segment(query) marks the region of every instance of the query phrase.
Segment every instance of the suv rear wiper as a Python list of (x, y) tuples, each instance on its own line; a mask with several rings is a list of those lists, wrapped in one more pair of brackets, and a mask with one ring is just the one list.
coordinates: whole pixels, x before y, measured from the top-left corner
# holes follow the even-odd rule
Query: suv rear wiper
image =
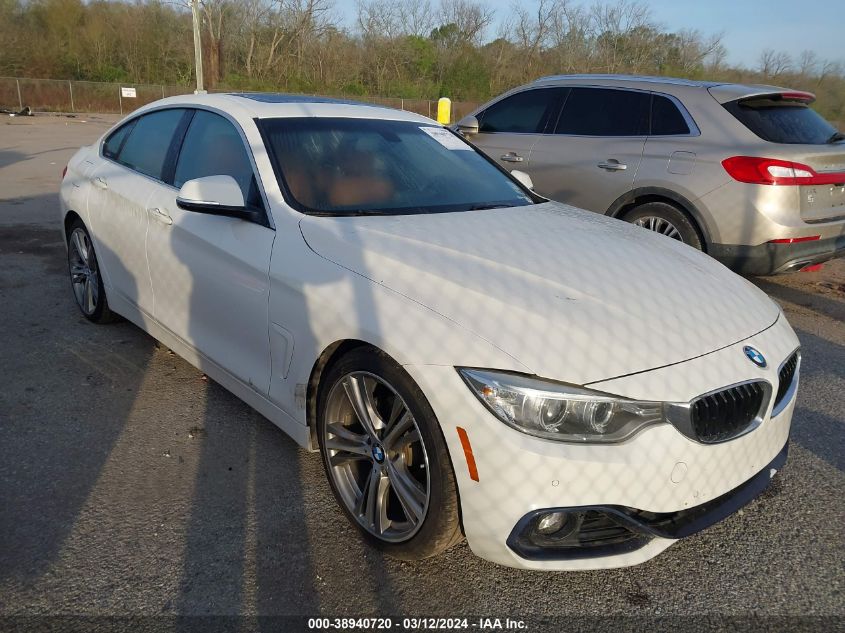
[(836, 131), (830, 137), (826, 142), (826, 144), (831, 144), (843, 140), (845, 140), (845, 136), (842, 132)]

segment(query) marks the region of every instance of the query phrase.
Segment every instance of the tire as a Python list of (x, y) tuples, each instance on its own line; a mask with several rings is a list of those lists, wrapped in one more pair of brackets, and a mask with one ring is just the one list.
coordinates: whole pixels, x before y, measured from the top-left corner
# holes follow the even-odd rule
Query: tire
[(624, 220), (642, 227), (671, 237), (699, 250), (703, 250), (703, 240), (696, 226), (686, 213), (682, 211), (675, 206), (665, 202), (656, 201), (645, 203), (634, 208), (624, 215)]
[[(457, 485), (446, 445), (436, 418), (423, 393), (404, 369), (383, 352), (369, 347), (359, 347), (344, 355), (328, 369), (318, 391), (316, 425), (323, 465), (335, 498), (351, 523), (357, 527), (367, 542), (392, 557), (404, 560), (418, 560), (439, 554), (462, 540)], [(359, 394), (357, 410), (350, 394)], [(356, 411), (364, 410), (367, 425)], [(420, 490), (425, 493), (425, 502), (421, 501)]]
[(77, 306), (85, 318), (92, 322), (99, 324), (109, 323), (119, 320), (118, 316), (109, 309), (108, 303), (93, 243), (83, 222), (77, 218), (70, 226), (67, 234), (68, 246), (68, 267), (72, 290)]

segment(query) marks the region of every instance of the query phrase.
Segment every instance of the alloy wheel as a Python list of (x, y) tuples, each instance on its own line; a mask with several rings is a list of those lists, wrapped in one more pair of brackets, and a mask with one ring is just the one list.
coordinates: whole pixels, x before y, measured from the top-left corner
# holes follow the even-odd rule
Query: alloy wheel
[(645, 216), (637, 219), (633, 222), (636, 225), (651, 231), (659, 233), (683, 242), (683, 239), (679, 230), (670, 222), (664, 218), (653, 216)]
[(329, 474), (347, 509), (366, 531), (380, 539), (391, 542), (401, 542), (410, 539), (420, 528), (426, 515), (430, 499), (430, 482), (428, 458), (419, 428), (407, 404), (387, 380), (368, 372), (352, 372), (345, 375), (333, 385), (327, 399), (322, 444), (326, 454)]
[(96, 311), (99, 299), (99, 273), (90, 238), (86, 231), (81, 228), (75, 228), (71, 234), (69, 242), (69, 267), (74, 295), (79, 306), (84, 313), (89, 316)]

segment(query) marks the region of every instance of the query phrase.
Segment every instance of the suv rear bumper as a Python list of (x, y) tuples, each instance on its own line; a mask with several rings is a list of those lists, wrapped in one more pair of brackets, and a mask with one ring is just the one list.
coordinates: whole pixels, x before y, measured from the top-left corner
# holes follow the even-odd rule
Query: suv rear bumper
[(736, 272), (746, 275), (768, 275), (791, 272), (809, 265), (817, 264), (839, 256), (845, 256), (845, 233), (828, 238), (811, 241), (791, 243), (765, 243), (757, 246), (714, 244), (709, 245), (708, 254)]

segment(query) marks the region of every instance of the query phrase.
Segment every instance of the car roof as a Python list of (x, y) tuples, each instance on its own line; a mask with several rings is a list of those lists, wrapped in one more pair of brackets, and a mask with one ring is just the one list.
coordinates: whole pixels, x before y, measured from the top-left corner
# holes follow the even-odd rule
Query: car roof
[(151, 103), (136, 111), (140, 112), (161, 107), (189, 107), (204, 106), (221, 110), (237, 118), (245, 118), (330, 117), (380, 119), (415, 122), (439, 125), (431, 119), (415, 113), (383, 106), (349, 100), (316, 96), (275, 93), (243, 93), (189, 94), (165, 98)]
[(569, 75), (555, 75), (542, 77), (534, 81), (531, 85), (549, 85), (564, 84), (572, 82), (580, 83), (587, 82), (597, 85), (633, 87), (638, 84), (640, 88), (647, 89), (654, 86), (707, 89), (720, 103), (750, 96), (784, 92), (790, 89), (776, 86), (760, 84), (745, 84), (698, 80), (672, 77), (640, 75), (605, 74), (571, 74)]

